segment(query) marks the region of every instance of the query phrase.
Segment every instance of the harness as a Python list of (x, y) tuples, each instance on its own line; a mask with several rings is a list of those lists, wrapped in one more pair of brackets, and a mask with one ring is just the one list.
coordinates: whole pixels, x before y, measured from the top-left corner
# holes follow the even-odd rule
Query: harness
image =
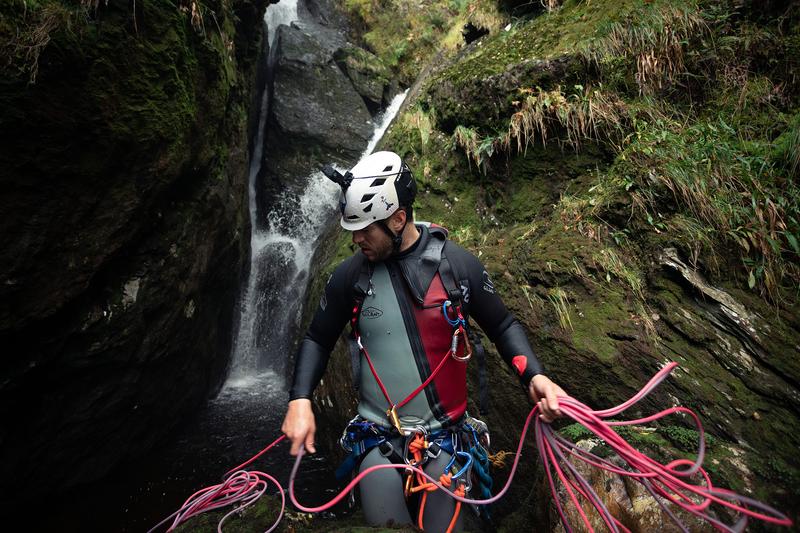
[[(453, 457), (441, 474), (440, 481), (446, 488), (456, 481), (456, 491), (463, 494), (471, 489), (473, 476), (482, 495), (491, 494), (492, 479), (489, 473), (488, 454), (481, 440), (488, 446), (489, 442), (488, 429), (484, 423), (467, 415), (456, 426), (429, 434), (423, 427), (405, 428), (400, 422), (398, 411), (431, 384), (451, 359), (458, 363), (466, 363), (475, 351), (478, 355), (480, 374), (480, 407), (486, 413), (486, 388), (485, 355), (479, 337), (469, 330), (462, 309), (465, 295), (448, 258), (444, 252), (445, 240), (431, 237), (420, 257), (420, 261), (438, 265), (436, 269), (447, 297), (441, 308), (443, 317), (453, 329), (449, 350), (424, 381), (402, 400), (396, 402), (392, 400), (372, 361), (368, 351), (362, 342), (358, 324), (365, 298), (372, 293), (372, 270), (369, 261), (363, 261), (354, 288), (354, 303), (351, 320), (351, 356), (354, 382), (357, 386), (362, 353), (387, 403), (386, 417), (391, 427), (385, 427), (356, 416), (344, 430), (340, 443), (348, 455), (336, 472), (337, 479), (343, 478), (353, 471), (361, 458), (373, 448), (379, 447), (381, 454), (393, 463), (421, 466), (430, 458), (435, 458), (444, 450)], [(426, 482), (423, 477), (408, 474), (405, 483), (406, 497), (423, 490), (419, 518), (419, 527), (422, 528), (422, 519), (427, 493), (438, 488), (435, 484)], [(405, 436), (404, 448), (400, 454), (390, 440), (399, 436)], [(480, 514), (489, 520), (488, 507), (481, 507)], [(456, 469), (456, 458), (464, 465)]]
[(427, 387), (442, 370), (450, 359), (464, 364), (472, 357), (472, 349), (466, 327), (466, 320), (461, 312), (462, 292), (457, 283), (448, 259), (443, 253), (445, 240), (431, 238), (422, 254), (421, 260), (431, 262), (438, 260), (438, 272), (448, 298), (442, 305), (442, 315), (453, 329), (452, 338), (449, 350), (434, 369), (422, 383), (403, 399), (398, 402), (392, 400), (387, 389), (374, 366), (371, 356), (362, 342), (358, 326), (359, 318), (365, 298), (372, 291), (371, 270), (368, 262), (363, 262), (358, 279), (354, 287), (355, 298), (351, 320), (351, 336), (357, 345), (359, 353), (363, 355), (378, 386), (388, 405), (386, 415), (389, 422), (401, 435), (407, 433), (400, 423), (397, 411), (409, 402)]
[[(398, 438), (395, 430), (366, 420), (358, 415), (348, 423), (339, 441), (341, 446), (348, 454), (336, 471), (336, 479), (343, 480), (353, 472), (361, 458), (377, 446), (381, 454), (394, 464), (421, 467), (430, 459), (435, 459), (444, 451), (451, 455), (451, 459), (439, 476), (440, 483), (448, 488), (456, 483), (456, 493), (463, 496), (475, 488), (482, 499), (491, 498), (493, 482), (490, 472), (490, 461), (488, 452), (489, 434), (485, 423), (466, 414), (458, 425), (429, 434), (422, 432), (410, 433), (404, 437), (402, 450), (398, 450), (392, 442)], [(427, 494), (439, 488), (419, 475), (405, 472), (404, 491), (407, 498), (418, 492), (422, 493), (418, 515), (418, 526), (424, 530), (422, 521)], [(487, 521), (492, 521), (488, 504), (476, 508), (479, 515)], [(457, 506), (451, 525), (455, 523), (459, 510)]]
[[(452, 320), (443, 307), (443, 314), (452, 327), (456, 327), (455, 319), (460, 319), (459, 340), (455, 339), (456, 329), (451, 344), (452, 352), (456, 352), (457, 342), (469, 348), (477, 359), (479, 384), (478, 405), (481, 413), (488, 413), (489, 407), (488, 382), (485, 351), (479, 335), (470, 328), (467, 321), (461, 313), (463, 304), (468, 304), (469, 284), (462, 286), (456, 271), (444, 251), (446, 240), (431, 237), (421, 255), (419, 262), (438, 265), (436, 269), (450, 303), (445, 302), (457, 315)], [(376, 373), (369, 357), (360, 341), (358, 333), (358, 319), (365, 297), (372, 294), (372, 270), (368, 261), (363, 261), (360, 266), (357, 280), (353, 287), (354, 301), (349, 348), (351, 362), (352, 382), (355, 389), (359, 390), (360, 355), (364, 353), (373, 374), (389, 404), (391, 410), (392, 402)], [(420, 389), (414, 391), (413, 396), (402, 401), (395, 408), (401, 407), (427, 386), (434, 377), (433, 372)], [(431, 231), (447, 235), (447, 231), (443, 228), (423, 222)], [(390, 422), (394, 425), (394, 420), (390, 417)], [(439, 373), (437, 368), (434, 373)]]

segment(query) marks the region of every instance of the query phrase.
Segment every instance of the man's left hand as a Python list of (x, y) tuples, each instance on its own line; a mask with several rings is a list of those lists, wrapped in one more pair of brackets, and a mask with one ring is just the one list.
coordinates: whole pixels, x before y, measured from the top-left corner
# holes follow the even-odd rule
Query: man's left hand
[(549, 423), (558, 418), (563, 416), (559, 408), (558, 396), (568, 396), (563, 389), (550, 380), (549, 378), (542, 374), (538, 374), (530, 381), (528, 390), (530, 398), (539, 405), (540, 411), (540, 418), (545, 422)]

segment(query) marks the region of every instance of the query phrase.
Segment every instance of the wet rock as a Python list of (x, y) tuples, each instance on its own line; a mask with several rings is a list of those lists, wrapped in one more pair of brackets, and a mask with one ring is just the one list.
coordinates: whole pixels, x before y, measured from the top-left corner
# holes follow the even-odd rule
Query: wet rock
[[(597, 496), (613, 517), (620, 521), (626, 528), (635, 533), (644, 533), (652, 531), (675, 532), (683, 531), (671, 519), (656, 499), (643, 484), (629, 477), (622, 477), (616, 474), (590, 466), (583, 462), (575, 460), (573, 464), (577, 472), (587, 480)], [(571, 502), (569, 496), (563, 486), (559, 486), (558, 493), (563, 506), (567, 522), (576, 529), (584, 522), (577, 508)], [(679, 510), (674, 505), (668, 507), (687, 527), (690, 532), (711, 532), (715, 529), (709, 524), (699, 520), (690, 514)], [(591, 505), (582, 500), (582, 509), (595, 530), (600, 531), (607, 529), (601, 517)], [(554, 509), (552, 519), (558, 525), (552, 530), (557, 533), (561, 533), (565, 530)], [(581, 441), (576, 444), (583, 449), (591, 448), (591, 441)], [(611, 459), (611, 463), (619, 467), (625, 466), (620, 459)], [(661, 505), (668, 505), (667, 501), (661, 497)]]
[(360, 94), (371, 113), (374, 114), (381, 110), (387, 103), (385, 96), (389, 90), (390, 78), (390, 72), (377, 56), (361, 48), (350, 46), (337, 51), (335, 58), (338, 65), (352, 83), (356, 91)]
[[(25, 490), (54, 490), (101, 477), (123, 459), (144, 453), (217, 389), (227, 364), (236, 296), (248, 253), (247, 170), (247, 116), (260, 44), (264, 2), (235, 1), (213, 13), (219, 25), (206, 34), (194, 28), (188, 14), (171, 4), (143, 4), (133, 13), (127, 4), (109, 3), (69, 21), (69, 30), (55, 28), (38, 58), (38, 75), (33, 85), (16, 63), (4, 64), (0, 127), (3, 200), (0, 302), (0, 340), (4, 347), (0, 384), (0, 448), (0, 500)], [(0, 8), (22, 32), (38, 20), (40, 6), (30, 6), (25, 17), (14, 8)]]
[(345, 156), (356, 156), (364, 147), (372, 132), (373, 126), (370, 114), (349, 81), (335, 65), (331, 48), (324, 47), (315, 39), (298, 28), (284, 26), (279, 29), (275, 44), (278, 56), (276, 65), (272, 107), (270, 117), (270, 129), (279, 131), (271, 139), (280, 135), (283, 145), (295, 151), (300, 148), (291, 144), (292, 139), (299, 141), (311, 141)]
[(338, 162), (346, 165), (352, 163), (366, 146), (374, 127), (371, 116), (363, 100), (333, 60), (333, 48), (325, 46), (297, 26), (280, 26), (274, 43), (275, 55), (274, 77), (265, 152), (259, 177), (261, 201), (266, 208), (261, 212), (268, 212), (273, 200), (280, 191), (300, 192), (305, 185), (307, 176), (325, 163)]

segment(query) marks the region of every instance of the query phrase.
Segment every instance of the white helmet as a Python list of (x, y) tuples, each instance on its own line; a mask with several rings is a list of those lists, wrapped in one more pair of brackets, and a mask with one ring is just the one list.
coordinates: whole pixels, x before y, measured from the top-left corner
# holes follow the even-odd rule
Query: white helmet
[(343, 196), (341, 206), (342, 215), (340, 223), (343, 228), (350, 231), (360, 230), (374, 222), (387, 219), (401, 206), (410, 208), (416, 194), (416, 184), (410, 170), (396, 153), (384, 151), (371, 154), (360, 161), (343, 177)]

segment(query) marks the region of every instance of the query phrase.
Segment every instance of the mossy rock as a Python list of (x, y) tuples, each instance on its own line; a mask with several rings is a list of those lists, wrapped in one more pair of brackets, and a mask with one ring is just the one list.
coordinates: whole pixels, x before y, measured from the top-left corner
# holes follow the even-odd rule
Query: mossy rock
[(359, 47), (350, 46), (339, 49), (334, 55), (334, 59), (345, 74), (351, 81), (354, 87), (364, 100), (370, 110), (373, 114), (380, 110), (385, 104), (384, 97), (389, 86), (391, 74), (389, 70), (377, 56)]

